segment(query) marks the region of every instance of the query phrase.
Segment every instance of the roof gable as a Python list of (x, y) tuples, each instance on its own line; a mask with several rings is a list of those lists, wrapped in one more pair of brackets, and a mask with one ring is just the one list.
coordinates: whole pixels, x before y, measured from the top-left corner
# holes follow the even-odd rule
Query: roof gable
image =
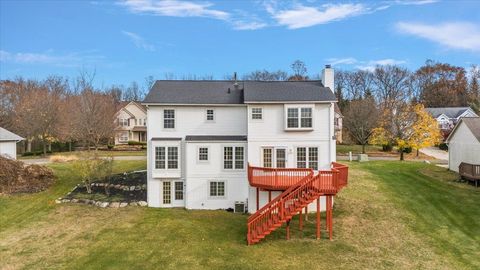
[(465, 124), (465, 125), (471, 132), (480, 143), (480, 117), (463, 117), (465, 118), (461, 118), (460, 122), (457, 124), (448, 137), (446, 141), (449, 142), (453, 137), (457, 130), (458, 130), (459, 126)]
[(470, 107), (438, 107), (436, 108), (425, 108), (425, 110), (431, 114), (434, 118), (438, 118), (442, 114), (451, 119), (460, 117), (463, 114), (467, 111), (473, 112)]
[(5, 129), (1, 127), (0, 128), (0, 141), (20, 141), (25, 139), (21, 137), (16, 134)]

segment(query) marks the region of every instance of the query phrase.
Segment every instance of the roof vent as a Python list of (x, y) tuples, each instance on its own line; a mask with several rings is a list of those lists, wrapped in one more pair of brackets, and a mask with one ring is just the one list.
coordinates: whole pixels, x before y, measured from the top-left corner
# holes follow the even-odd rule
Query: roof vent
[(233, 77), (234, 82), (234, 86), (237, 87), (238, 85), (237, 78), (237, 74), (238, 73), (234, 72)]
[(230, 94), (231, 93), (231, 89), (229, 88), (228, 87), (227, 93)]

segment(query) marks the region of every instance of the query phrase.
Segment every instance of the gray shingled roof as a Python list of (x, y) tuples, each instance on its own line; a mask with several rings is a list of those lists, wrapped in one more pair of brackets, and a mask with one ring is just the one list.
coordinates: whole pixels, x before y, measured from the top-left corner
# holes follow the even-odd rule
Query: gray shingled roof
[(21, 137), (1, 127), (0, 128), (0, 141), (18, 141), (23, 140), (25, 139)]
[(236, 87), (232, 81), (161, 81), (156, 81), (143, 103), (180, 104), (241, 104), (251, 102), (296, 102), (300, 101), (315, 102), (325, 102), (336, 101), (335, 95), (319, 81), (239, 81)]
[(462, 118), (462, 120), (470, 130), (480, 143), (480, 117), (464, 117), (466, 118)]
[(456, 118), (458, 117), (470, 108), (468, 107), (439, 107), (437, 108), (425, 108), (425, 110), (431, 114), (434, 118), (436, 118), (442, 114), (446, 115), (449, 118)]
[(186, 136), (185, 139), (187, 141), (245, 141), (247, 140), (247, 136), (241, 135), (194, 135), (189, 135), (191, 136)]

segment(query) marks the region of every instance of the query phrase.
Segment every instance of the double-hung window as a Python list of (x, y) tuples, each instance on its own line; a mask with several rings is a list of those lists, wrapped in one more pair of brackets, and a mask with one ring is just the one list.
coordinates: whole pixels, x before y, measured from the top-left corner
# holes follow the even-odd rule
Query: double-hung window
[(215, 119), (215, 113), (213, 109), (207, 109), (206, 112), (206, 118), (207, 122), (213, 122)]
[(198, 150), (198, 159), (200, 162), (204, 162), (208, 161), (209, 158), (208, 147), (199, 147)]
[(252, 108), (251, 111), (251, 119), (254, 120), (262, 120), (263, 117), (262, 112), (262, 108)]
[(167, 129), (174, 129), (175, 127), (175, 110), (171, 109), (166, 109), (163, 111), (164, 117), (164, 128)]
[(244, 147), (238, 147), (231, 146), (227, 147), (224, 147), (224, 169), (244, 169)]
[(119, 120), (118, 118), (119, 124), (119, 126), (124, 127), (128, 126), (128, 119), (124, 119), (120, 118)]
[(168, 147), (159, 146), (155, 147), (155, 169), (178, 169), (179, 164), (178, 155), (178, 147), (174, 146), (172, 147)]
[(209, 197), (216, 198), (224, 198), (225, 196), (225, 181), (210, 181), (209, 184)]
[(316, 170), (318, 170), (318, 148), (316, 147), (298, 147), (297, 150), (297, 168), (310, 168)]
[(120, 134), (119, 141), (123, 142), (128, 141), (129, 137), (129, 135), (128, 131), (124, 132), (121, 132)]
[(288, 109), (287, 107), (286, 120), (286, 128), (289, 129), (311, 129), (313, 126), (313, 108), (311, 107), (289, 107)]

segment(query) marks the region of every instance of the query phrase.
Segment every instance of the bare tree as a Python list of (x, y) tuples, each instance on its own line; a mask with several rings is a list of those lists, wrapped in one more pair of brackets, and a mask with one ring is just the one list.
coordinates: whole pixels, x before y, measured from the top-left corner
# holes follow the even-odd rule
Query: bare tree
[(393, 112), (395, 107), (399, 104), (411, 98), (410, 76), (410, 72), (405, 68), (393, 65), (386, 65), (384, 66), (377, 66), (373, 74), (374, 92), (375, 93), (382, 111), (388, 111)]
[[(280, 70), (274, 71), (261, 70), (257, 70), (243, 76), (242, 78), (243, 80), (262, 81), (284, 81), (288, 79), (288, 74), (284, 71)], [(233, 77), (230, 78), (233, 79)]]
[(291, 65), (291, 68), (293, 72), (293, 76), (296, 78), (306, 78), (307, 73), (307, 69), (306, 65), (303, 61), (299, 60), (295, 60)]
[(365, 146), (367, 145), (375, 127), (377, 127), (378, 123), (378, 111), (377, 106), (373, 97), (367, 97), (369, 98), (354, 100), (349, 103), (344, 111), (343, 123), (345, 127), (358, 144), (362, 145), (362, 153), (365, 153)]

